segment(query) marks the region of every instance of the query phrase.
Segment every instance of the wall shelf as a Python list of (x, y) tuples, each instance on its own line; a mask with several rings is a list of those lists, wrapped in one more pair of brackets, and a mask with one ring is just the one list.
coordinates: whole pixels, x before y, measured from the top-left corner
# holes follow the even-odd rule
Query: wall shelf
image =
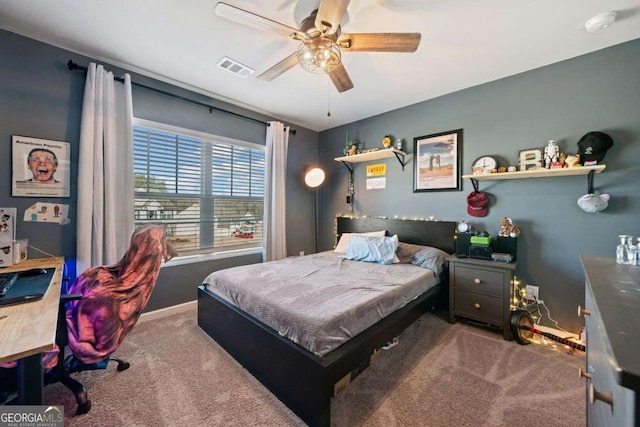
[(403, 171), (406, 164), (404, 161), (406, 154), (405, 152), (394, 148), (387, 148), (353, 155), (334, 158), (335, 161), (341, 162), (344, 164), (349, 163), (349, 164), (365, 162), (390, 158), (395, 156), (402, 166)]
[(524, 171), (508, 172), (488, 174), (478, 175), (463, 175), (462, 178), (474, 179), (478, 181), (515, 179), (534, 178), (580, 175), (586, 175), (592, 171), (595, 173), (600, 173), (605, 169), (606, 165), (597, 165), (595, 166), (588, 166), (557, 169), (539, 169)]
[(349, 170), (349, 194), (347, 197), (347, 203), (350, 207), (350, 211), (353, 212), (354, 192), (354, 183), (353, 164), (391, 158), (395, 156), (401, 165), (403, 172), (406, 164), (404, 160), (407, 154), (403, 151), (393, 148), (386, 148), (348, 156), (345, 156), (334, 158), (334, 160), (342, 163)]
[(471, 180), (475, 190), (478, 191), (478, 181), (484, 181), (522, 179), (540, 178), (566, 176), (588, 175), (588, 193), (593, 193), (593, 175), (601, 173), (606, 167), (606, 165), (598, 165), (594, 166), (586, 166), (569, 168), (555, 169), (548, 169), (544, 168), (525, 171), (508, 172), (476, 175), (462, 175), (462, 177)]

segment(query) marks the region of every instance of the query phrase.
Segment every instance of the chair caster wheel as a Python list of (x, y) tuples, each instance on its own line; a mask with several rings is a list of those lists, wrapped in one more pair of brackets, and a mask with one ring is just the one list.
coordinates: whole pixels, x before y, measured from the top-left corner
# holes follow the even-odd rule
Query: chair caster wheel
[(89, 412), (91, 408), (91, 402), (89, 399), (88, 401), (78, 404), (78, 405), (75, 416), (85, 414)]
[(117, 371), (121, 372), (129, 368), (130, 367), (130, 363), (128, 362), (118, 362), (117, 369)]

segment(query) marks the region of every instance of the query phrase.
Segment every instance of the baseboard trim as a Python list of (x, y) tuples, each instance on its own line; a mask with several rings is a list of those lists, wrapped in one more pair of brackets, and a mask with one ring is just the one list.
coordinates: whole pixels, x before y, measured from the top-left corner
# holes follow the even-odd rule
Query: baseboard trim
[(139, 323), (148, 321), (155, 320), (176, 314), (178, 314), (193, 310), (195, 311), (197, 307), (197, 300), (184, 303), (160, 309), (149, 312), (143, 313), (140, 317), (138, 321)]

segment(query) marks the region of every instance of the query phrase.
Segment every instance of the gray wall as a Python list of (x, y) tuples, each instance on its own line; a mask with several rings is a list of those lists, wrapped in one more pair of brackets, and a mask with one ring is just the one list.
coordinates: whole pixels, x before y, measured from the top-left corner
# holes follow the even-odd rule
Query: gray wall
[[(75, 221), (76, 207), (78, 146), (82, 100), (84, 85), (84, 72), (67, 70), (66, 63), (69, 59), (83, 66), (97, 61), (8, 32), (0, 30), (0, 49), (3, 58), (0, 62), (0, 183), (0, 206), (17, 207), (19, 219), (17, 225), (17, 238), (28, 238), (30, 245), (57, 256), (64, 256), (69, 267), (69, 276), (76, 277), (74, 264), (76, 241)], [(69, 142), (71, 146), (71, 197), (67, 199), (11, 197), (11, 135), (21, 135)], [(208, 109), (133, 86), (134, 115), (140, 118), (157, 121), (219, 135), (264, 144), (266, 126), (222, 113), (210, 114)], [(292, 124), (298, 132), (289, 139), (287, 182), (287, 241), (289, 254), (302, 252), (314, 252), (313, 193), (303, 185), (303, 169), (318, 162), (318, 133)], [(261, 261), (261, 256), (245, 256), (214, 261), (163, 268), (147, 309), (152, 310), (192, 300), (196, 297), (196, 286), (212, 270)], [(64, 226), (21, 221), (24, 210), (38, 201), (63, 203), (69, 204), (71, 223)], [(132, 81), (203, 102), (263, 121), (274, 120), (269, 117), (211, 99), (201, 95), (132, 73)], [(121, 75), (125, 70), (105, 64), (115, 75)], [(28, 257), (37, 258), (46, 256), (30, 248)]]
[[(577, 208), (576, 199), (586, 192), (587, 184), (585, 177), (552, 178), (481, 183), (481, 189), (491, 194), (492, 203), (488, 217), (473, 220), (474, 225), (496, 234), (500, 217), (509, 216), (524, 230), (519, 242), (519, 276), (523, 281), (540, 286), (540, 295), (561, 327), (578, 332), (583, 322), (575, 316), (576, 305), (583, 302), (583, 279), (579, 256), (583, 254), (613, 257), (618, 233), (640, 235), (640, 194), (637, 188), (640, 172), (640, 41), (635, 41), (428, 101), (317, 134), (293, 124), (298, 133), (290, 138), (287, 186), (287, 225), (289, 254), (294, 255), (300, 251), (313, 252), (313, 193), (301, 183), (304, 169), (320, 160), (329, 177), (320, 191), (320, 250), (334, 246), (334, 217), (339, 213), (346, 213), (347, 169), (332, 159), (342, 154), (345, 130), (371, 148), (377, 146), (386, 133), (403, 138), (411, 153), (414, 137), (460, 128), (464, 129), (462, 169), (467, 172), (473, 159), (485, 154), (495, 155), (505, 162), (514, 163), (518, 150), (544, 146), (549, 139), (556, 139), (564, 152), (575, 153), (577, 139), (590, 130), (602, 130), (613, 136), (615, 144), (606, 157), (607, 170), (594, 178), (597, 191), (611, 194), (610, 208), (599, 214), (588, 214)], [(0, 206), (16, 206), (20, 213), (37, 201), (70, 203), (72, 224), (64, 226), (17, 221), (18, 238), (29, 238), (30, 244), (52, 254), (65, 256), (74, 275), (78, 141), (84, 74), (66, 69), (68, 59), (85, 66), (91, 59), (1, 30), (0, 47), (4, 57), (0, 64), (0, 165)], [(410, 158), (404, 173), (395, 158), (387, 161), (387, 189), (374, 191), (365, 190), (365, 164), (355, 165), (356, 213), (365, 215), (434, 217), (451, 221), (467, 217), (465, 197), (473, 188), (465, 181), (462, 192), (413, 193), (413, 164)], [(13, 134), (71, 142), (72, 152), (72, 190), (70, 199), (38, 199), (11, 196), (11, 138)], [(248, 122), (134, 88), (134, 110), (135, 116), (261, 143), (264, 139), (264, 127)], [(147, 310), (151, 310), (195, 299), (195, 285), (211, 270), (258, 261), (256, 256), (164, 268)], [(132, 73), (134, 81), (187, 96), (266, 121), (267, 117)], [(44, 256), (30, 249), (29, 257)], [(123, 70), (104, 64), (117, 74)]]
[[(606, 170), (595, 177), (595, 191), (612, 195), (608, 209), (598, 214), (584, 213), (575, 203), (587, 190), (587, 177), (560, 177), (524, 180), (480, 182), (480, 189), (490, 194), (492, 203), (487, 218), (473, 218), (466, 213), (466, 195), (473, 190), (471, 183), (465, 180), (462, 191), (413, 193), (413, 163), (411, 155), (404, 172), (395, 158), (387, 160), (387, 189), (367, 191), (365, 185), (365, 164), (355, 164), (355, 214), (373, 216), (435, 217), (444, 220), (470, 218), (476, 227), (497, 234), (500, 217), (509, 216), (523, 231), (518, 243), (518, 276), (523, 282), (539, 286), (540, 296), (562, 328), (578, 332), (583, 322), (576, 316), (576, 306), (583, 303), (584, 286), (580, 255), (614, 257), (618, 234), (640, 235), (640, 87), (640, 39), (587, 55), (458, 92), (326, 131), (320, 134), (320, 160), (328, 171), (328, 179), (321, 191), (322, 208), (321, 217), (321, 248), (331, 248), (334, 243), (334, 219), (337, 214), (349, 212), (344, 199), (347, 193), (347, 169), (333, 158), (341, 155), (347, 130), (352, 137), (365, 142), (366, 148), (378, 147), (385, 133), (405, 139), (409, 152), (413, 153), (413, 137), (463, 128), (462, 173), (469, 173), (472, 161), (483, 154), (497, 156), (503, 164), (515, 164), (518, 150), (543, 147), (549, 139), (555, 139), (564, 153), (576, 154), (576, 141), (588, 131), (599, 130), (611, 135), (616, 142), (605, 158)], [(545, 315), (544, 325), (555, 326)]]

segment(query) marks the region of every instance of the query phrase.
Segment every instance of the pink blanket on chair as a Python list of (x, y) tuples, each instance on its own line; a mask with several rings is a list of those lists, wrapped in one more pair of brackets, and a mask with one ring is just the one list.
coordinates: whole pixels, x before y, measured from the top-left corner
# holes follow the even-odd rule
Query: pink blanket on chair
[(146, 306), (155, 283), (163, 260), (167, 261), (177, 254), (171, 244), (165, 240), (165, 230), (163, 226), (150, 225), (142, 227), (135, 231), (131, 238), (131, 245), (120, 262), (110, 266), (92, 267), (83, 272), (70, 287), (69, 293), (79, 293), (83, 295), (81, 300), (71, 302), (66, 312), (69, 345), (74, 355), (81, 361), (88, 364), (100, 362), (116, 350), (133, 327)]
[[(69, 345), (74, 355), (82, 362), (88, 364), (100, 362), (114, 352), (133, 327), (146, 306), (152, 290), (155, 285), (161, 264), (178, 254), (172, 245), (165, 240), (165, 227), (160, 225), (146, 225), (136, 230), (132, 235), (130, 245), (123, 258), (116, 265), (92, 267), (83, 272), (69, 288), (68, 293), (78, 293), (83, 295), (81, 300), (70, 302), (66, 312)], [(43, 367), (48, 370), (57, 364), (59, 350), (58, 346), (43, 354)], [(0, 364), (4, 368), (16, 367), (16, 361)]]

